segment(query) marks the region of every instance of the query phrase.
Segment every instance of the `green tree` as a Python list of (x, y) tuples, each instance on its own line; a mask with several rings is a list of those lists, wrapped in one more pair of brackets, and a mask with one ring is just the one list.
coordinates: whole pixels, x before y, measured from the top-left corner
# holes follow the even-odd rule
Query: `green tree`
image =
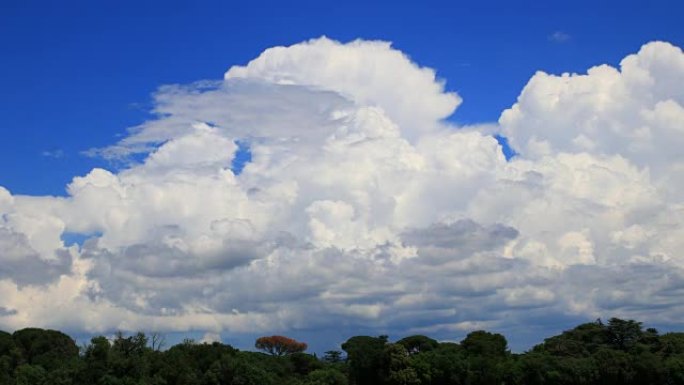
[(598, 375), (600, 384), (611, 385), (621, 385), (633, 383), (632, 382), (635, 375), (635, 371), (631, 364), (631, 359), (628, 353), (621, 350), (612, 349), (604, 347), (596, 351), (593, 356), (598, 368)]
[(544, 351), (556, 356), (564, 356), (585, 357), (590, 355), (597, 350), (610, 344), (609, 336), (605, 325), (599, 319), (596, 322), (586, 323), (580, 325), (570, 330), (564, 331), (561, 335), (555, 336), (545, 339), (543, 344), (535, 346), (533, 350), (537, 352)]
[(508, 353), (507, 348), (507, 341), (503, 335), (480, 330), (469, 333), (461, 343), (461, 345), (468, 355), (472, 355), (490, 357), (504, 357)]
[(332, 368), (322, 368), (313, 371), (309, 373), (305, 381), (305, 385), (348, 385), (347, 377), (339, 371)]
[(45, 330), (37, 328), (27, 328), (16, 331), (12, 337), (21, 355), (22, 362), (34, 365), (34, 364), (41, 365), (44, 369), (49, 371), (64, 366), (69, 361), (78, 358), (79, 349), (73, 340), (67, 335), (61, 332), (53, 330)]
[(287, 360), (288, 359), (292, 365), (293, 370), (296, 374), (304, 376), (308, 375), (312, 371), (322, 368), (323, 365), (318, 359), (311, 355), (303, 353), (294, 353), (287, 356)]
[(440, 343), (436, 349), (419, 354), (410, 355), (411, 365), (415, 371), (422, 384), (443, 385), (457, 385), (464, 384), (466, 380), (468, 364), (464, 350), (459, 344), (453, 343)]
[(342, 344), (342, 349), (346, 352), (349, 368), (349, 379), (351, 384), (356, 385), (375, 385), (381, 383), (381, 374), (380, 367), (385, 346), (387, 343), (387, 336), (374, 337), (366, 336), (356, 336), (351, 338)]
[(325, 351), (323, 358), (323, 361), (333, 364), (338, 363), (342, 361), (342, 352), (335, 350)]
[(10, 384), (13, 380), (14, 372), (18, 361), (20, 357), (20, 353), (15, 344), (11, 334), (0, 330), (0, 384)]
[(500, 334), (481, 331), (470, 332), (461, 343), (466, 353), (468, 365), (468, 381), (473, 384), (492, 385), (499, 385), (505, 374), (501, 371), (508, 354), (506, 338)]
[(412, 336), (406, 337), (396, 342), (404, 347), (410, 355), (415, 354), (432, 350), (434, 350), (439, 344), (435, 339), (430, 338), (423, 335), (416, 335)]
[(147, 347), (148, 340), (144, 333), (140, 332), (127, 337), (121, 332), (117, 332), (112, 344), (109, 355), (109, 370), (112, 375), (126, 382), (137, 382), (149, 379), (149, 353), (151, 349)]
[(231, 358), (225, 363), (224, 378), (225, 383), (236, 385), (274, 385), (284, 383), (278, 379), (283, 378), (284, 370), (273, 360), (264, 360), (257, 356), (243, 353), (240, 353)]
[(82, 382), (86, 383), (95, 384), (99, 382), (101, 378), (107, 374), (109, 357), (111, 347), (109, 341), (104, 336), (92, 337), (89, 345), (85, 349), (83, 356), (85, 367), (81, 374)]
[(666, 358), (663, 363), (664, 379), (663, 384), (674, 385), (684, 385), (684, 354), (677, 354), (675, 355), (671, 355)]
[(631, 320), (624, 320), (617, 318), (611, 318), (607, 326), (607, 332), (609, 343), (617, 349), (626, 350), (632, 348), (642, 336), (642, 323)]
[(387, 344), (384, 349), (382, 359), (381, 367), (383, 383), (387, 385), (415, 385), (419, 384), (418, 376), (414, 368), (410, 364), (409, 354), (403, 345), (399, 344)]
[(660, 336), (659, 341), (659, 346), (661, 354), (668, 356), (682, 354), (684, 354), (684, 333), (667, 333)]
[(15, 375), (16, 379), (16, 385), (41, 385), (46, 384), (46, 370), (42, 366), (38, 365), (23, 364), (17, 367)]

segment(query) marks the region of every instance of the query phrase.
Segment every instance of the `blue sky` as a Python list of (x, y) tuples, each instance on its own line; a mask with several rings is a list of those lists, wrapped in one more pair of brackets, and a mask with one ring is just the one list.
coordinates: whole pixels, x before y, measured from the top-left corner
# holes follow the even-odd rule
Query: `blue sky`
[[(164, 2), (1, 1), (0, 10), (0, 229), (0, 330), (34, 326), (60, 328), (80, 338), (115, 331), (156, 330), (175, 337), (218, 338), (248, 349), (256, 335), (278, 332), (308, 341), (317, 352), (333, 348), (352, 334), (427, 334), (443, 340), (459, 340), (469, 331), (482, 328), (505, 333), (516, 351), (577, 323), (616, 316), (635, 319), (666, 330), (682, 330), (681, 288), (684, 284), (684, 136), (684, 53), (681, 1), (621, 2), (372, 2), (350, 1)], [(491, 136), (505, 137), (518, 154), (515, 158)], [(125, 156), (108, 161), (100, 154)], [(100, 155), (83, 154), (97, 148)]]
[(0, 169), (0, 183), (14, 193), (63, 195), (65, 183), (97, 166), (112, 167), (100, 160), (80, 155), (86, 149), (111, 145), (131, 127), (146, 119), (152, 93), (161, 85), (219, 78), (230, 65), (245, 64), (268, 46), (288, 45), (324, 35), (344, 42), (358, 38), (388, 40), (419, 64), (436, 69), (439, 77), (447, 80), (447, 89), (457, 91), (465, 101), (451, 119), (462, 124), (497, 120), (501, 111), (513, 104), (523, 85), (537, 69), (553, 73), (585, 71), (590, 66), (603, 63), (616, 64), (624, 56), (650, 40), (665, 40), (681, 46), (684, 36), (680, 16), (684, 8), (680, 1), (626, 2), (598, 1), (551, 2), (467, 1), (396, 2), (362, 1), (201, 1), (120, 1), (116, 2), (5, 0), (0, 5), (0, 82), (2, 86), (0, 124), (0, 162), (13, 165)]

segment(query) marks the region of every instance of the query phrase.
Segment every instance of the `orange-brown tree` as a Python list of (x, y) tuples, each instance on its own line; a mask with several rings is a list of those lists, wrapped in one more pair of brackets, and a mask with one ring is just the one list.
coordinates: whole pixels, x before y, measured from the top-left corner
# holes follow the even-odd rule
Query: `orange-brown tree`
[(307, 344), (287, 337), (275, 335), (273, 336), (267, 336), (261, 337), (256, 340), (255, 347), (266, 352), (273, 355), (280, 356), (288, 354), (296, 353), (305, 351), (307, 348)]

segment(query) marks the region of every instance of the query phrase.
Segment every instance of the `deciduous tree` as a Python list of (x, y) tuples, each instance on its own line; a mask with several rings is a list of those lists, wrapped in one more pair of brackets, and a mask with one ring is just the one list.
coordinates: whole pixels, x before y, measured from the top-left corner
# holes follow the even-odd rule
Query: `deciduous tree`
[(268, 337), (261, 337), (256, 340), (255, 346), (256, 348), (267, 352), (272, 355), (280, 356), (305, 351), (307, 348), (307, 344), (287, 337), (275, 335)]

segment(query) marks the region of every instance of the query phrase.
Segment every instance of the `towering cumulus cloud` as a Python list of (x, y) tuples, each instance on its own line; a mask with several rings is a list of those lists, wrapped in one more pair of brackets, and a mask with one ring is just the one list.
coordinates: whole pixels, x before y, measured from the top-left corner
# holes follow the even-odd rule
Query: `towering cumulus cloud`
[[(117, 172), (98, 169), (72, 179), (66, 197), (14, 196), (0, 187), (0, 327), (10, 329), (33, 325), (100, 332), (117, 329), (239, 333), (344, 328), (396, 333), (425, 332), (446, 339), (478, 326), (511, 332), (537, 325), (540, 336), (554, 322), (610, 316), (634, 317), (681, 327), (680, 291), (684, 283), (684, 106), (684, 53), (667, 43), (650, 43), (616, 67), (594, 66), (585, 74), (535, 74), (512, 107), (503, 112), (495, 129), (507, 136), (520, 155), (507, 162), (490, 128), (456, 127), (444, 121), (461, 103), (458, 95), (447, 92), (433, 70), (421, 67), (385, 42), (357, 41), (344, 44), (322, 38), (287, 47), (271, 48), (245, 66), (230, 67), (223, 80), (161, 87), (154, 97), (156, 118), (131, 129), (129, 137), (96, 152), (109, 158), (144, 159)], [(81, 245), (65, 241), (75, 236), (86, 239)]]

